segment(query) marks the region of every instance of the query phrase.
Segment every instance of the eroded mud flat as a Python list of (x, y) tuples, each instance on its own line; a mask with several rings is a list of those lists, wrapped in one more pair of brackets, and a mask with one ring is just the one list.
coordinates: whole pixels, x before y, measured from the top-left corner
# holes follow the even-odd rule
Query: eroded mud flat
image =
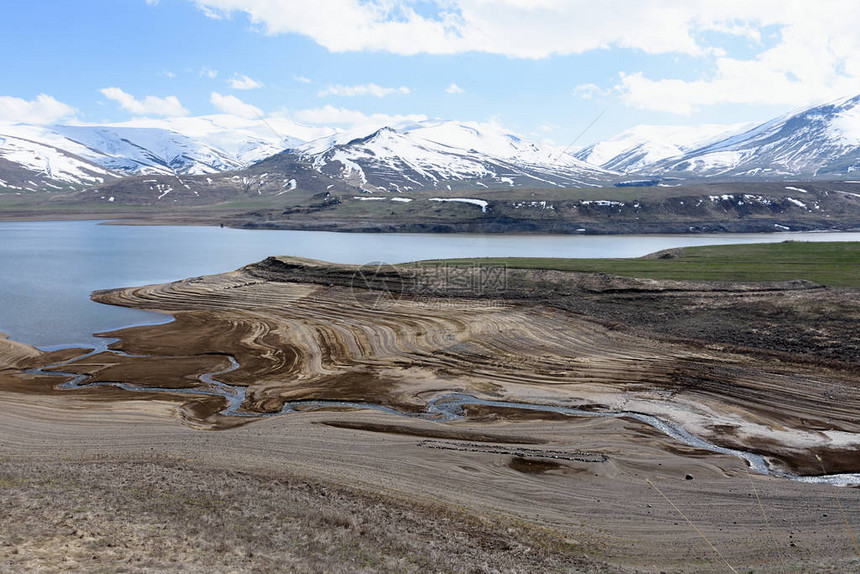
[[(505, 270), (503, 280), (478, 268), (445, 275), (437, 268), (356, 268), (272, 257), (232, 273), (96, 293), (96, 301), (172, 314), (174, 322), (105, 334), (116, 341), (94, 352), (68, 350), (47, 356), (8, 341), (0, 342), (2, 396), (17, 405), (21, 444), (44, 445), (47, 427), (61, 430), (67, 454), (87, 451), (70, 438), (77, 431), (90, 447), (105, 439), (105, 428), (124, 429), (106, 441), (108, 451), (137, 452), (141, 435), (163, 453), (165, 436), (171, 455), (209, 457), (220, 465), (296, 471), (326, 480), (461, 505), (484, 517), (499, 512), (568, 533), (577, 549), (600, 559), (578, 567), (649, 568), (654, 562), (669, 570), (725, 569), (728, 562), (778, 572), (787, 564), (843, 569), (855, 559), (830, 486), (764, 475), (738, 452), (755, 454), (771, 473), (813, 477), (860, 472), (860, 389), (854, 333), (860, 312), (855, 292), (806, 284), (718, 285), (626, 279), (571, 273)], [(847, 523), (858, 520), (858, 488), (838, 488)], [(714, 553), (688, 520), (705, 529), (723, 556)], [(699, 448), (679, 432), (723, 450)], [(587, 413), (622, 413), (618, 417), (591, 416)], [(93, 420), (111, 421), (93, 431)]]

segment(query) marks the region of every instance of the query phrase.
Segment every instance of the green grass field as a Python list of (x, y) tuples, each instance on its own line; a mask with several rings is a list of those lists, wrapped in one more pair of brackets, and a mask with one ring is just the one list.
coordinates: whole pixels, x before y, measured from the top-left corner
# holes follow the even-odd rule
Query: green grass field
[(782, 242), (784, 243), (725, 245), (681, 248), (673, 252), (674, 257), (668, 258), (591, 259), (531, 258), (496, 258), (458, 259), (419, 262), (425, 264), (508, 266), (508, 268), (547, 269), (582, 272), (595, 272), (644, 278), (709, 281), (769, 282), (802, 279), (830, 286), (860, 287), (860, 242)]

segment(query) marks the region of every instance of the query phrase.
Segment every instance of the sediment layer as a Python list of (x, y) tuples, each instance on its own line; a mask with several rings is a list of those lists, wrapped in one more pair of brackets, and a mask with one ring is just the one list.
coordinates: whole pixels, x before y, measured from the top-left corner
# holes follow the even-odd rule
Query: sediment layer
[[(463, 393), (484, 399), (642, 413), (657, 416), (719, 445), (768, 455), (785, 468), (803, 474), (822, 474), (816, 455), (823, 456), (828, 473), (860, 471), (854, 452), (860, 442), (860, 385), (851, 371), (776, 360), (715, 347), (688, 344), (606, 324), (550, 306), (510, 298), (424, 297), (410, 293), (416, 278), (402, 273), (376, 276), (369, 289), (342, 285), (357, 270), (300, 261), (278, 266), (269, 261), (231, 273), (157, 285), (100, 292), (93, 297), (100, 302), (171, 313), (177, 320), (165, 325), (134, 328), (106, 335), (120, 338), (113, 348), (129, 354), (99, 353), (56, 370), (89, 375), (86, 383), (121, 382), (160, 390), (206, 388), (200, 374), (223, 371), (233, 356), (240, 368), (216, 377), (223, 383), (245, 389), (240, 411), (247, 415), (277, 413), (290, 401), (326, 400), (379, 405), (405, 412), (423, 413), (429, 400), (448, 393)], [(226, 405), (217, 398), (187, 398), (183, 418), (192, 424), (218, 428), (249, 422), (253, 417), (239, 419), (218, 414)], [(651, 281), (648, 296), (660, 291), (669, 296), (692, 287)], [(532, 417), (514, 409), (490, 409), (493, 420), (515, 420)], [(587, 285), (593, 293), (601, 281), (570, 273), (571, 287)], [(731, 295), (725, 286), (710, 292), (699, 286), (696, 296), (718, 299)], [(786, 285), (767, 288), (792, 294), (804, 286)], [(737, 286), (734, 294), (757, 294), (756, 288)], [(643, 286), (625, 285), (624, 291), (641, 291)], [(466, 413), (468, 417), (486, 417), (488, 413)], [(603, 284), (603, 293), (619, 293)]]
[[(722, 445), (764, 454), (777, 466), (802, 474), (857, 472), (858, 382), (847, 323), (822, 314), (797, 329), (806, 353), (787, 353), (776, 335), (806, 309), (839, 308), (845, 318), (856, 312), (853, 295), (803, 284), (756, 286), (645, 282), (563, 273), (512, 273), (504, 290), (457, 295), (403, 270), (384, 269), (357, 288), (354, 269), (278, 258), (228, 274), (94, 294), (98, 301), (169, 313), (176, 321), (105, 334), (118, 339), (111, 351), (85, 355), (85, 349), (47, 353), (0, 339), (0, 460), (7, 460), (0, 482), (9, 519), (0, 518), (0, 544), (14, 544), (17, 554), (0, 554), (0, 564), (29, 569), (100, 556), (99, 565), (143, 558), (156, 566), (189, 559), (198, 543), (177, 540), (158, 554), (146, 545), (154, 531), (198, 532), (202, 541), (248, 519), (275, 534), (282, 528), (269, 510), (288, 505), (300, 514), (328, 505), (329, 487), (314, 487), (306, 501), (280, 485), (304, 475), (344, 490), (343, 549), (388, 536), (378, 528), (391, 512), (401, 515), (419, 503), (423, 524), (434, 532), (421, 563), (434, 570), (454, 569), (459, 547), (451, 541), (477, 538), (454, 527), (462, 520), (491, 525), (522, 523), (547, 534), (540, 542), (508, 527), (501, 539), (521, 558), (500, 567), (595, 571), (725, 571), (727, 564), (762, 571), (850, 571), (858, 565), (832, 488), (753, 474), (739, 457), (692, 448), (632, 418), (588, 418), (508, 406), (466, 405), (457, 421), (424, 420), (361, 407), (362, 403), (418, 415), (437, 398), (454, 393), (524, 405), (565, 405), (589, 410), (649, 413)], [(245, 392), (240, 416), (224, 416), (225, 397), (186, 394), (209, 389), (205, 374)], [(234, 542), (255, 550), (240, 563), (263, 568), (281, 559), (271, 547), (240, 536)], [(110, 522), (114, 509), (156, 517), (131, 533)], [(192, 525), (180, 517), (197, 516), (202, 504), (230, 502), (213, 514), (227, 526)], [(33, 493), (64, 515), (40, 514), (38, 532), (14, 517), (33, 514)], [(848, 524), (857, 524), (860, 489), (845, 488), (838, 493)], [(316, 399), (350, 402), (309, 404), (293, 414), (265, 418), (291, 401)], [(296, 536), (316, 539), (339, 526), (299, 523)], [(744, 329), (764, 313), (772, 325), (757, 335)], [(714, 332), (691, 331), (691, 324), (711, 315)], [(374, 492), (374, 515), (355, 488)], [(80, 389), (63, 390), (60, 384), (81, 373)], [(48, 375), (37, 368), (69, 360), (47, 371), (69, 376)], [(111, 547), (115, 527), (126, 545)], [(392, 570), (396, 557), (372, 564)], [(133, 384), (131, 392), (101, 383)], [(736, 344), (723, 341), (734, 327)], [(452, 521), (451, 508), (467, 513)]]

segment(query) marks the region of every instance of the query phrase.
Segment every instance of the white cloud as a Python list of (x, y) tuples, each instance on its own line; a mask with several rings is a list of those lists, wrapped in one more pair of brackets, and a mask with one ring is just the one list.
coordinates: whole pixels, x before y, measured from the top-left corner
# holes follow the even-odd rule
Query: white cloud
[(160, 0), (146, 0), (146, 4), (151, 6), (155, 6), (158, 5), (159, 1)]
[(455, 83), (451, 83), (446, 89), (445, 91), (449, 94), (460, 94), (464, 93), (464, 89), (459, 86)]
[(214, 79), (218, 76), (219, 72), (218, 70), (210, 68), (206, 66), (202, 66), (200, 70), (198, 76), (210, 79)]
[(367, 126), (374, 126), (395, 125), (407, 122), (417, 122), (426, 120), (427, 116), (420, 114), (394, 115), (379, 113), (367, 114), (354, 110), (327, 105), (321, 107), (296, 111), (293, 115), (298, 121), (311, 124), (334, 125), (344, 125), (360, 127)]
[(349, 97), (369, 95), (377, 97), (384, 97), (395, 94), (406, 95), (411, 93), (410, 89), (404, 86), (397, 88), (379, 86), (373, 83), (349, 86), (345, 85), (337, 85), (329, 86), (317, 93), (321, 97), (332, 95), (337, 96)]
[(153, 115), (158, 116), (172, 117), (189, 115), (189, 111), (182, 106), (179, 100), (176, 96), (159, 97), (153, 96), (147, 96), (142, 100), (136, 99), (135, 97), (116, 87), (110, 87), (99, 90), (105, 97), (118, 103), (124, 109), (134, 114), (145, 116)]
[(249, 90), (261, 88), (264, 84), (245, 75), (236, 74), (232, 77), (228, 81), (232, 89), (241, 90)]
[(594, 83), (588, 83), (584, 84), (581, 84), (575, 87), (573, 93), (574, 96), (582, 99), (592, 99), (595, 95), (604, 96), (608, 95), (613, 91), (608, 89), (602, 89)]
[(210, 14), (228, 15), (233, 12), (244, 12), (255, 24), (262, 24), (269, 34), (295, 33), (305, 35), (333, 52), (368, 50), (410, 55), (419, 53), (446, 54), (476, 51), (530, 58), (541, 58), (556, 54), (573, 54), (615, 45), (656, 53), (669, 52), (699, 53), (703, 51), (694, 38), (691, 27), (696, 17), (696, 3), (680, 3), (669, 0), (606, 2), (578, 0), (432, 0), (428, 3), (436, 8), (434, 15), (421, 15), (413, 9), (410, 2), (394, 2), (389, 0), (196, 0), (196, 4)]
[(293, 78), (296, 82), (308, 84), (312, 82), (309, 78), (302, 76), (293, 76)]
[(262, 110), (252, 105), (246, 103), (234, 96), (230, 95), (222, 95), (216, 92), (212, 92), (210, 98), (210, 102), (219, 110), (224, 113), (248, 119), (255, 119), (263, 115)]
[(703, 107), (726, 104), (798, 106), (860, 93), (860, 74), (848, 74), (845, 60), (832, 52), (826, 42), (818, 38), (809, 37), (795, 41), (788, 40), (750, 60), (742, 60), (724, 57), (716, 59), (714, 71), (697, 79), (687, 80), (672, 78), (650, 78), (641, 73), (621, 74), (619, 83), (616, 87), (623, 95), (624, 102), (636, 108), (688, 115), (698, 111)]
[(16, 123), (45, 124), (50, 124), (73, 115), (78, 110), (47, 95), (41, 94), (34, 99), (29, 101), (21, 98), (6, 96), (0, 96), (0, 121)]
[[(628, 69), (617, 85), (577, 92), (583, 98), (616, 87), (629, 105), (641, 108), (689, 113), (718, 102), (793, 106), (860, 91), (860, 11), (851, 0), (755, 0), (648, 0), (620, 0), (599, 2), (586, 0), (426, 0), (419, 14), (412, 1), (376, 0), (195, 0), (197, 6), (213, 14), (243, 13), (268, 34), (301, 34), (334, 52), (361, 51), (389, 52), (403, 55), (483, 52), (521, 58), (544, 58), (598, 50), (627, 49), (652, 54), (677, 54), (698, 59), (684, 70), (705, 70), (692, 76), (677, 76), (671, 72), (640, 74)], [(737, 56), (738, 41), (752, 51), (750, 55)]]
[(799, 106), (860, 93), (860, 36), (855, 32), (860, 24), (860, 15), (854, 3), (822, 0), (814, 5), (790, 1), (778, 6), (763, 3), (775, 9), (770, 13), (756, 2), (739, 16), (746, 16), (746, 25), (755, 29), (750, 32), (738, 31), (755, 41), (760, 41), (761, 29), (766, 26), (777, 26), (781, 35), (775, 44), (746, 59), (734, 58), (715, 51), (711, 70), (693, 79), (646, 77), (643, 73), (622, 74), (617, 88), (622, 92), (626, 103), (637, 108), (687, 114), (694, 113), (703, 107), (722, 104), (737, 104)]

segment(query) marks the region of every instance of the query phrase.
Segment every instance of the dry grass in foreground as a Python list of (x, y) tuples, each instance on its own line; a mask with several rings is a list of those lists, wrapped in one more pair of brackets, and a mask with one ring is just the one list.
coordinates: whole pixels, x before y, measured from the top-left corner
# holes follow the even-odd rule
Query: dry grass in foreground
[(203, 468), (176, 462), (155, 460), (141, 462), (26, 463), (4, 462), (0, 467), (0, 572), (71, 571), (104, 572), (144, 572), (174, 570), (197, 572), (230, 571), (351, 572), (463, 572), (608, 571), (604, 567), (580, 556), (557, 534), (507, 519), (493, 521), (460, 515), (444, 507), (431, 508), (396, 502), (382, 497), (287, 477)]

